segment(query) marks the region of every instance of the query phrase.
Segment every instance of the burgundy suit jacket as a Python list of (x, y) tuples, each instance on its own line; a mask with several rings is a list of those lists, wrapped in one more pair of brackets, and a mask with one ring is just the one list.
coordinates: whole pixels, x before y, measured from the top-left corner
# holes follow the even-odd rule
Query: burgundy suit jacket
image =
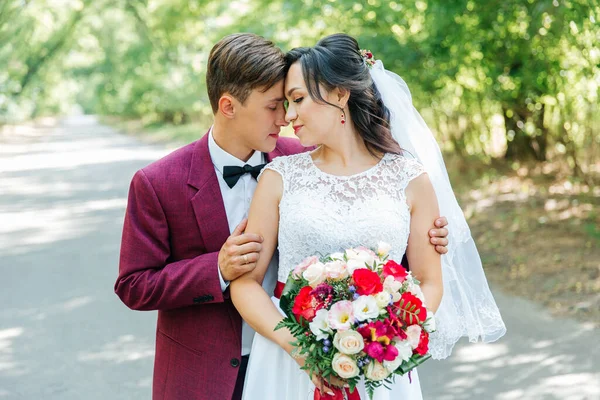
[[(158, 310), (153, 387), (153, 400), (229, 400), (232, 396), (240, 364), (242, 319), (229, 298), (229, 290), (222, 294), (217, 270), (218, 252), (230, 234), (218, 181), (208, 148), (208, 134), (203, 138), (182, 148), (138, 171), (131, 182), (123, 231), (118, 278), (115, 285), (115, 292), (128, 307), (135, 310)], [(298, 153), (305, 150), (296, 139), (280, 138), (274, 151), (267, 156), (268, 161), (278, 156)]]

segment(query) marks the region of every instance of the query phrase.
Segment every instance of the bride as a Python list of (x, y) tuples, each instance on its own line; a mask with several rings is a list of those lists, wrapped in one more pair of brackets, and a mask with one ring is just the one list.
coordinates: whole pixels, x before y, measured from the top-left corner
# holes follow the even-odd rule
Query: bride
[[(260, 234), (264, 239), (256, 270), (231, 282), (231, 298), (244, 319), (256, 332), (247, 371), (243, 398), (248, 400), (311, 399), (316, 386), (326, 393), (331, 391), (321, 377), (309, 375), (301, 369), (303, 358), (294, 356), (293, 337), (287, 329), (273, 330), (282, 317), (277, 297), (270, 298), (261, 285), (270, 260), (277, 246), (279, 250), (278, 282), (285, 282), (290, 271), (303, 259), (317, 253), (326, 254), (357, 246), (375, 247), (380, 240), (392, 244), (391, 258), (398, 260), (406, 253), (412, 273), (420, 280), (427, 307), (436, 314), (437, 332), (431, 336), (430, 351), (435, 359), (448, 356), (455, 342), (463, 335), (475, 340), (494, 341), (504, 334), (505, 328), (484, 276), (480, 260), (461, 212), (451, 189), (439, 150), (429, 131), (412, 105), (410, 93), (400, 78), (384, 70), (380, 61), (375, 62), (370, 53), (360, 51), (356, 40), (344, 33), (325, 37), (315, 47), (293, 49), (286, 56), (288, 70), (285, 82), (285, 95), (289, 104), (286, 116), (303, 146), (320, 146), (312, 152), (277, 158), (266, 167), (261, 176), (250, 209), (247, 232)], [(410, 376), (397, 376), (389, 390), (382, 387), (375, 391), (374, 399), (422, 399), (418, 375), (415, 369)], [(442, 258), (429, 243), (428, 232), (431, 223), (441, 212), (450, 219), (449, 253)], [(361, 399), (367, 398), (363, 384), (357, 386)]]

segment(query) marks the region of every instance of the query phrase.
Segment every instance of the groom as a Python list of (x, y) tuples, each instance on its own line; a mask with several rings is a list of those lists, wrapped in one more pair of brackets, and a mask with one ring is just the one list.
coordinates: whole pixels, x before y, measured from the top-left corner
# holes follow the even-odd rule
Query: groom
[[(158, 310), (153, 387), (153, 400), (216, 400), (240, 399), (253, 332), (242, 320), (229, 298), (228, 283), (255, 267), (262, 239), (256, 235), (244, 234), (245, 220), (261, 166), (277, 156), (295, 154), (305, 150), (296, 139), (279, 137), (280, 128), (286, 125), (283, 99), (284, 62), (282, 52), (270, 41), (252, 34), (234, 34), (224, 38), (213, 47), (208, 60), (207, 79), (208, 94), (214, 114), (214, 125), (201, 139), (182, 148), (138, 171), (131, 182), (123, 231), (118, 279), (114, 291), (129, 308), (136, 310)], [(446, 219), (442, 217), (435, 222), (439, 228), (430, 232), (431, 240), (440, 253), (444, 253), (447, 240)], [(265, 278), (265, 290), (273, 292), (272, 280)], [(274, 276), (276, 265), (270, 267), (268, 274)]]

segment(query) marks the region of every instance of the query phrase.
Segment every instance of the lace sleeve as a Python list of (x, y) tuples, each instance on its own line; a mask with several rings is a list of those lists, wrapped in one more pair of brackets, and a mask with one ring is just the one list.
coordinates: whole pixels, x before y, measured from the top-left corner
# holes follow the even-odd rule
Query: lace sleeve
[(417, 177), (426, 172), (424, 166), (418, 161), (414, 159), (405, 158), (404, 156), (397, 156), (396, 160), (394, 164), (395, 173), (399, 180), (399, 189), (404, 191), (410, 182)]
[(284, 174), (285, 167), (284, 163), (282, 159), (286, 157), (278, 157), (266, 165), (260, 173), (257, 179), (258, 180), (260, 180), (264, 171), (268, 170), (272, 170), (280, 174), (284, 179), (285, 175), (285, 172)]
[(266, 170), (271, 170), (277, 172), (281, 176), (283, 183), (284, 187), (284, 191), (286, 190), (287, 186), (286, 182), (287, 170), (286, 166), (288, 157), (284, 156), (276, 158), (266, 165), (261, 172), (257, 178), (257, 181), (259, 181)]
[(405, 167), (407, 174), (407, 184), (411, 181), (424, 173), (426, 173), (426, 171), (424, 167), (421, 163), (416, 160), (412, 159), (406, 159), (406, 163)]

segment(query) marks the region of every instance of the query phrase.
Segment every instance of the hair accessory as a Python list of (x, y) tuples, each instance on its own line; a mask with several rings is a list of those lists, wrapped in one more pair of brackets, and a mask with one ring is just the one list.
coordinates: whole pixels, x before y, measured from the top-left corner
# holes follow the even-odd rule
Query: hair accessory
[(368, 67), (371, 67), (376, 64), (374, 63), (376, 62), (371, 51), (366, 49), (361, 49), (360, 52), (361, 55)]

